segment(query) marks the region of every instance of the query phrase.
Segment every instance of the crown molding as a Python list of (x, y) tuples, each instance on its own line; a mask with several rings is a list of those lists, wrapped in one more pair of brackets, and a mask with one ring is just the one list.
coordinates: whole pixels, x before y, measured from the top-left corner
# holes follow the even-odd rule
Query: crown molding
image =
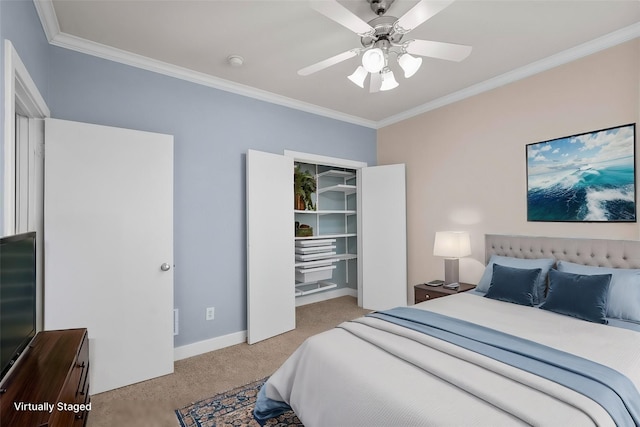
[(55, 11), (52, 0), (33, 0), (35, 7), (43, 28), (45, 35), (50, 43), (57, 35), (61, 33), (58, 20)]
[(598, 38), (511, 71), (432, 101), (377, 122), (377, 129), (381, 128), (465, 99), (548, 70), (631, 40), (640, 37), (640, 23), (636, 23)]
[(379, 121), (369, 120), (279, 95), (195, 71), (87, 40), (61, 32), (53, 5), (52, 0), (33, 0), (47, 38), (52, 45), (165, 75), (179, 79), (282, 106), (373, 129), (379, 129), (508, 84), (631, 40), (640, 37), (640, 23), (634, 24), (551, 56), (442, 97)]

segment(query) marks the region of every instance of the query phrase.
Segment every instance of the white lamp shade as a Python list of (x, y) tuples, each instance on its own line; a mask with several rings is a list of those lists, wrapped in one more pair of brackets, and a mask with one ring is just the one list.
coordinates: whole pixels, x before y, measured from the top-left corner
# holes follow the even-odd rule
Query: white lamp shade
[(347, 78), (350, 80), (359, 87), (364, 88), (364, 82), (368, 74), (368, 73), (362, 66), (358, 66), (357, 69)]
[(399, 85), (398, 83), (395, 79), (393, 72), (390, 70), (388, 70), (382, 73), (382, 83), (380, 89), (380, 91), (384, 91), (393, 89)]
[(422, 58), (417, 58), (405, 53), (398, 58), (398, 62), (404, 72), (404, 77), (409, 78), (415, 74), (421, 66), (422, 62)]
[(470, 238), (468, 232), (452, 231), (446, 231), (444, 232), (436, 232), (434, 246), (434, 256), (439, 256), (451, 258), (458, 258), (471, 255)]
[(371, 73), (375, 73), (381, 71), (385, 65), (385, 56), (383, 51), (379, 48), (371, 48), (364, 53), (362, 59), (362, 64), (366, 71)]

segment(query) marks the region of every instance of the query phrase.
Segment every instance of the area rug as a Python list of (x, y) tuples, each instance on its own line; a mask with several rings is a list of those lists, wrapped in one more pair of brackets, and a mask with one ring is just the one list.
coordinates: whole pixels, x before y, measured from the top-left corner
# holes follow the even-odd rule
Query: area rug
[[(182, 427), (220, 427), (243, 426), (259, 427), (259, 423), (253, 418), (253, 410), (258, 392), (268, 377), (267, 377), (222, 393), (212, 397), (195, 403), (175, 411)], [(303, 425), (294, 412), (290, 411), (278, 417), (270, 420), (263, 425), (273, 427), (302, 427)]]

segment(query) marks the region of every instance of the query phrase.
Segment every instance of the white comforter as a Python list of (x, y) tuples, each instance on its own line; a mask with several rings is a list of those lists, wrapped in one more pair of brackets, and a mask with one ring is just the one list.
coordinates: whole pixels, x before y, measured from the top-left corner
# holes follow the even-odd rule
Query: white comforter
[[(265, 391), (268, 398), (288, 402), (305, 426), (502, 426), (524, 425), (567, 426), (614, 426), (613, 421), (602, 407), (588, 398), (563, 386), (426, 335), (374, 318), (361, 318), (354, 322), (347, 322), (340, 327), (309, 338), (266, 383)], [(547, 345), (594, 361), (612, 368), (629, 377), (640, 391), (640, 333), (624, 329), (582, 321), (543, 310), (491, 300), (467, 292), (430, 301), (414, 306), (472, 322)]]

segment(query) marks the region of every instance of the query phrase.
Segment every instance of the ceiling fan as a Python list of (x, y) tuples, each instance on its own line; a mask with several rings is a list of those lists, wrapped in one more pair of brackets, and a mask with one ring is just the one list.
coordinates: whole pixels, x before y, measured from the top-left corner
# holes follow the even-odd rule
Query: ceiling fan
[(370, 75), (370, 92), (389, 90), (399, 86), (389, 66), (389, 55), (395, 53), (399, 65), (403, 69), (405, 78), (409, 78), (417, 72), (422, 63), (422, 58), (416, 58), (411, 54), (453, 61), (463, 61), (471, 52), (472, 46), (425, 40), (403, 40), (405, 35), (450, 5), (454, 0), (435, 1), (429, 0), (421, 0), (400, 18), (385, 15), (394, 0), (367, 0), (377, 17), (367, 23), (339, 3), (335, 0), (310, 0), (312, 8), (354, 32), (361, 38), (362, 47), (354, 48), (299, 70), (298, 75), (306, 76), (356, 56), (362, 54), (362, 64), (348, 78), (357, 85), (363, 88), (366, 77)]

